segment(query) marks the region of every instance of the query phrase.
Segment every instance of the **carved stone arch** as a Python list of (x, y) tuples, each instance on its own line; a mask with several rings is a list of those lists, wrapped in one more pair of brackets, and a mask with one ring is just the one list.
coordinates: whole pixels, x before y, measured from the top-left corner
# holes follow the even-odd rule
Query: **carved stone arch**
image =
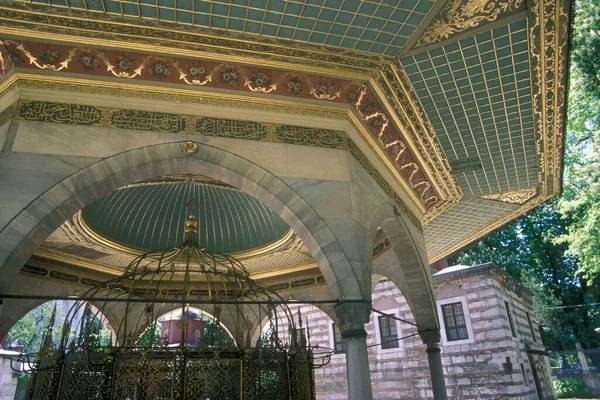
[(373, 304), (373, 308), (381, 311), (386, 310), (397, 309), (399, 308), (399, 304), (393, 299), (387, 296), (382, 296)]
[(435, 302), (433, 285), (426, 252), (423, 232), (413, 224), (408, 217), (400, 213), (391, 204), (383, 204), (375, 213), (375, 221), (379, 221), (378, 225), (389, 240), (394, 258), (393, 262), (374, 264), (373, 273), (386, 277), (396, 285), (405, 298), (411, 310), (420, 332), (426, 331), (433, 333), (433, 338), (430, 334), (427, 340), (439, 342), (439, 322)]
[(456, 285), (451, 283), (447, 283), (436, 290), (436, 300), (440, 300), (450, 298), (458, 297), (462, 297), (466, 296), (466, 292), (460, 287)]
[[(261, 167), (240, 156), (208, 144), (196, 143), (195, 153), (184, 150), (184, 142), (171, 142), (129, 150), (101, 160), (81, 169), (57, 183), (31, 202), (12, 219), (0, 232), (0, 276), (12, 276), (17, 273), (26, 261), (50, 234), (75, 213), (102, 196), (128, 184), (172, 173), (189, 173), (206, 175), (236, 187), (261, 201), (277, 214), (300, 236), (316, 261), (327, 283), (333, 298), (361, 299), (363, 295), (357, 277), (346, 272), (354, 270), (337, 238), (320, 216), (298, 193), (278, 177)], [(6, 279), (1, 279), (0, 290), (11, 292)]]

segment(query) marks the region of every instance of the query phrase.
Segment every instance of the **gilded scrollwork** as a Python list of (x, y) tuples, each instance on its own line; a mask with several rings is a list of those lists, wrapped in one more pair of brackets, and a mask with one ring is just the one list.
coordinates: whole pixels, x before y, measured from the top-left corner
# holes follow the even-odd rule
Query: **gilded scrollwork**
[(5, 76), (8, 71), (8, 60), (5, 60), (4, 49), (4, 45), (3, 47), (1, 43), (0, 46), (2, 46), (2, 48), (0, 48), (0, 78)]
[(168, 133), (179, 133), (185, 131), (186, 125), (186, 119), (182, 116), (173, 114), (134, 110), (115, 110), (110, 113), (111, 123), (112, 127), (120, 129), (128, 129), (148, 131), (154, 131)]
[(356, 145), (350, 140), (348, 142), (348, 148), (353, 157), (361, 166), (390, 198), (394, 204), (403, 214), (407, 215), (414, 225), (420, 229), (422, 228), (421, 221), (409, 210), (400, 197), (387, 182), (385, 179), (369, 161)]
[[(349, 80), (288, 72), (274, 69), (256, 68), (230, 63), (217, 63), (213, 61), (171, 57), (57, 45), (51, 49), (45, 48), (39, 51), (40, 45), (32, 42), (22, 42), (7, 40), (3, 43), (29, 56), (32, 52), (27, 48), (38, 49), (44, 64), (30, 62), (30, 68), (47, 69), (51, 66), (59, 63), (60, 54), (68, 52), (70, 56), (53, 71), (63, 70), (68, 72), (83, 73), (112, 77), (150, 81), (160, 81), (190, 85), (207, 85), (216, 88), (275, 94), (296, 97), (308, 98), (337, 103), (350, 103), (370, 131), (381, 144), (388, 156), (392, 157), (400, 173), (405, 165), (411, 165), (410, 177), (406, 175), (411, 189), (426, 208), (430, 207), (440, 199), (430, 183), (425, 191), (420, 183), (428, 179), (411, 150), (404, 142), (396, 127), (392, 125), (388, 111), (379, 105), (376, 97), (364, 83)], [(118, 127), (132, 124), (131, 119), (112, 116), (112, 125)], [(160, 127), (161, 131), (174, 133), (186, 130), (184, 126), (174, 125)], [(282, 137), (281, 141), (292, 140), (308, 141), (308, 137), (300, 138)], [(140, 116), (139, 125), (155, 124), (157, 120), (141, 123), (146, 116)], [(79, 62), (72, 67), (67, 63), (77, 55)], [(106, 69), (97, 68), (103, 63)], [(421, 185), (415, 187), (415, 181)]]
[[(529, 23), (531, 31), (529, 43), (531, 56), (532, 80), (534, 90), (532, 95), (534, 115), (534, 123), (539, 166), (538, 179), (540, 186), (540, 193), (545, 194), (557, 193), (561, 186), (562, 154), (563, 139), (565, 124), (567, 62), (568, 58), (568, 32), (570, 11), (566, 2), (558, 4), (554, 1), (546, 0), (539, 0), (534, 2), (529, 15)], [(555, 110), (552, 112), (543, 112), (543, 110)]]
[(268, 134), (268, 130), (259, 122), (224, 119), (217, 118), (201, 117), (196, 122), (196, 133), (206, 136), (215, 136), (228, 138), (254, 140), (263, 140), (267, 138)]
[[(455, 178), (452, 173), (447, 159), (428, 119), (402, 67), (398, 64), (384, 67), (378, 77), (378, 84), (390, 105), (395, 112), (394, 116), (398, 119), (399, 125), (405, 128), (404, 131), (418, 151), (422, 155), (430, 173), (434, 176), (444, 195), (444, 209), (453, 204), (462, 197), (462, 192)], [(402, 165), (401, 159), (404, 155), (403, 143), (398, 142), (393, 136), (382, 133), (381, 140), (390, 151), (392, 159), (397, 160)], [(439, 202), (431, 205), (426, 216), (432, 213), (438, 214), (441, 206)], [(380, 125), (384, 122), (376, 120)]]
[(66, 57), (63, 61), (59, 62), (62, 56), (59, 50), (52, 47), (48, 47), (38, 50), (37, 57), (35, 56), (20, 43), (10, 40), (0, 41), (0, 44), (6, 48), (12, 48), (13, 52), (16, 50), (24, 55), (28, 59), (30, 64), (35, 66), (40, 69), (59, 71), (68, 68), (69, 64), (77, 52), (77, 48), (70, 49)]
[(497, 19), (502, 15), (518, 10), (524, 4), (524, 0), (450, 0), (434, 21), (430, 25), (417, 42), (415, 47), (419, 47), (436, 43), (448, 38), (457, 33), (476, 27), (483, 23), (493, 21)]
[(308, 48), (289, 41), (281, 41), (274, 38), (262, 37), (260, 42), (256, 42), (256, 35), (222, 31), (219, 36), (215, 36), (212, 30), (195, 27), (194, 32), (173, 29), (172, 24), (155, 21), (140, 20), (137, 24), (132, 24), (132, 19), (113, 15), (107, 16), (100, 13), (77, 13), (80, 18), (50, 13), (42, 4), (26, 4), (20, 1), (4, 0), (0, 12), (0, 18), (4, 25), (16, 28), (39, 31), (49, 34), (68, 34), (76, 31), (78, 36), (117, 41), (122, 41), (124, 37), (132, 43), (161, 45), (168, 40), (172, 46), (185, 50), (193, 50), (221, 54), (246, 56), (260, 54), (261, 59), (273, 62), (288, 62), (292, 59), (301, 60), (303, 64), (329, 69), (333, 65), (351, 71), (361, 71), (377, 69), (383, 60), (387, 61), (391, 59), (384, 56), (367, 56), (360, 52), (338, 48), (330, 48), (326, 51), (320, 48)]
[(521, 205), (523, 204), (538, 194), (537, 188), (527, 188), (529, 189), (524, 189), (486, 195), (479, 196), (479, 198), (504, 202), (512, 204), (516, 204)]

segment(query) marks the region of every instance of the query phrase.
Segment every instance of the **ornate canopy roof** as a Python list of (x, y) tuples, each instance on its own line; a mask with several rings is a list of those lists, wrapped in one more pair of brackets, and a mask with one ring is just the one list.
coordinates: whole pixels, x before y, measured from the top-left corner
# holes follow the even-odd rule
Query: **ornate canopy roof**
[(80, 215), (82, 227), (87, 228), (88, 234), (110, 245), (117, 246), (125, 251), (148, 251), (175, 247), (183, 242), (186, 204), (193, 199), (197, 204), (196, 211), (198, 218), (198, 242), (201, 247), (212, 253), (221, 254), (246, 253), (270, 246), (277, 247), (279, 243), (288, 240), (291, 233), (287, 224), (267, 207), (253, 197), (220, 182), (200, 177), (171, 176), (161, 180), (132, 185), (110, 193), (83, 209)]
[[(224, 105), (273, 113), (284, 112), (308, 117), (303, 124), (255, 120), (209, 118), (171, 108), (159, 111), (149, 108), (33, 98), (12, 104), (4, 100), (0, 123), (8, 119), (213, 136), (318, 147), (349, 152), (402, 210), (424, 231), (431, 263), (508, 222), (559, 192), (561, 185), (570, 6), (567, 0), (534, 0), (362, 1), (262, 0), (245, 2), (174, 0), (6, 0), (0, 6), (0, 31), (3, 76), (0, 94), (14, 87), (92, 93), (204, 105)], [(332, 129), (319, 122), (326, 118), (347, 121), (354, 129), (348, 132)]]

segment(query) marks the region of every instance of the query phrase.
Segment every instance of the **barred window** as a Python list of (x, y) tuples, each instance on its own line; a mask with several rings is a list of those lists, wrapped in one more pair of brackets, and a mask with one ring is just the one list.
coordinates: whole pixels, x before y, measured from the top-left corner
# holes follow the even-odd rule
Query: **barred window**
[(510, 309), (509, 304), (506, 300), (505, 302), (505, 306), (509, 323), (511, 331), (513, 337), (517, 337), (517, 335), (513, 321), (512, 316), (511, 310)]
[(524, 364), (519, 364), (521, 365), (521, 369), (524, 380), (524, 383), (526, 387), (529, 386), (529, 380), (526, 371), (524, 367)]
[(529, 312), (526, 312), (527, 319), (528, 321), (529, 327), (533, 342), (534, 342), (538, 341), (536, 340), (535, 331), (532, 322), (531, 317)]
[(381, 344), (382, 349), (398, 348), (399, 346), (398, 334), (397, 330), (396, 321), (392, 318), (388, 316), (379, 316), (379, 328), (380, 332)]
[(466, 322), (461, 301), (456, 303), (447, 304), (441, 306), (444, 321), (447, 340), (452, 341), (468, 339), (468, 330), (467, 332)]
[(337, 329), (334, 323), (332, 323), (332, 327), (334, 342), (334, 347), (335, 353), (345, 353), (345, 344), (340, 331)]

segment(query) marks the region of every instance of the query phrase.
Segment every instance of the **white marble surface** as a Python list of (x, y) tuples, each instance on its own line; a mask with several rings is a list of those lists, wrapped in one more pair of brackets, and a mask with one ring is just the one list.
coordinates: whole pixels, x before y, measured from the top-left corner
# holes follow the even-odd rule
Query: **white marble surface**
[(150, 145), (151, 132), (122, 130), (84, 126), (78, 126), (33, 122), (21, 122), (13, 147), (13, 152), (42, 153), (46, 154), (73, 155), (97, 157), (107, 157), (131, 149)]
[(10, 123), (7, 123), (0, 127), (0, 151), (2, 148), (4, 143), (8, 130)]

